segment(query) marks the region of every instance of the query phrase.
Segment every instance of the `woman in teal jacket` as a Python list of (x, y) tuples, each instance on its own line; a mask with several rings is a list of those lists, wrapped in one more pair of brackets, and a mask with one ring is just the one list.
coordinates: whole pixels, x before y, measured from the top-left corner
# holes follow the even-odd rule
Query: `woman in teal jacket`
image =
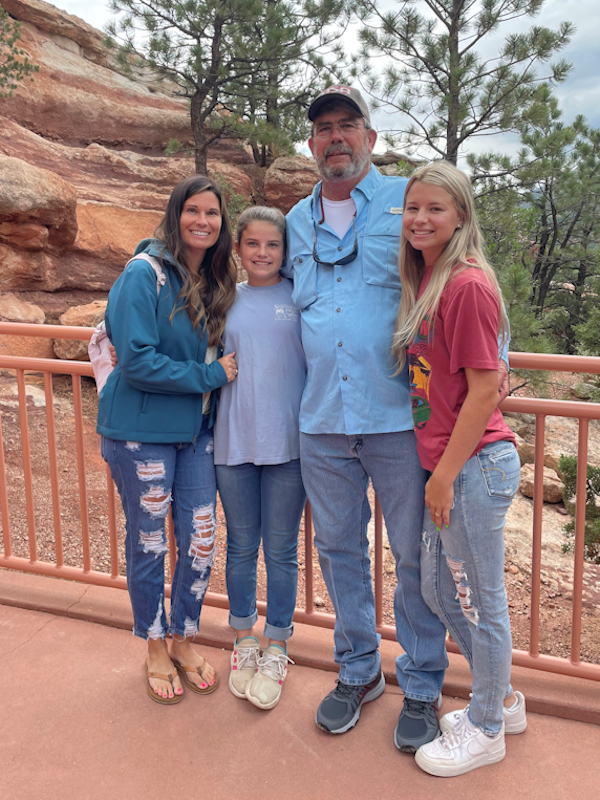
[[(180, 675), (191, 690), (201, 694), (213, 691), (219, 683), (214, 669), (191, 647), (191, 640), (198, 631), (200, 612), (214, 556), (216, 487), (213, 460), (212, 427), (215, 415), (218, 389), (237, 376), (235, 353), (218, 358), (226, 313), (236, 297), (236, 268), (231, 258), (232, 238), (225, 204), (217, 186), (205, 176), (194, 176), (179, 183), (173, 191), (155, 238), (142, 241), (135, 252), (158, 259), (166, 279), (162, 287), (150, 262), (133, 258), (110, 291), (106, 317), (107, 332), (118, 353), (118, 363), (99, 396), (98, 432), (102, 435), (102, 452), (121, 495), (126, 521), (127, 578), (134, 618), (134, 634), (148, 641), (147, 686), (150, 697), (160, 703), (180, 702), (183, 692)], [(171, 506), (178, 557), (173, 580), (169, 621), (164, 608), (164, 556), (167, 551), (165, 519)], [(170, 653), (165, 642), (167, 632), (173, 637)]]

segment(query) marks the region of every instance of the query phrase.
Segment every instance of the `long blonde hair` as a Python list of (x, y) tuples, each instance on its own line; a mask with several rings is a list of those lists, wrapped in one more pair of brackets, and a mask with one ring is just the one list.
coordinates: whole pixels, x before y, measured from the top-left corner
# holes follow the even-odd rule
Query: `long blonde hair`
[[(402, 229), (399, 258), (402, 293), (392, 348), (400, 370), (406, 362), (406, 349), (417, 334), (424, 318), (435, 319), (442, 292), (455, 273), (469, 267), (476, 267), (483, 272), (499, 300), (499, 335), (503, 344), (509, 336), (508, 322), (501, 297), (501, 291), (494, 270), (483, 254), (483, 240), (477, 220), (470, 181), (466, 175), (448, 162), (441, 161), (421, 168), (414, 172), (407, 185), (404, 200), (405, 206), (412, 186), (418, 182), (431, 184), (445, 189), (451, 196), (461, 221), (461, 227), (457, 228), (437, 260), (428, 285), (421, 297), (417, 299), (419, 288), (425, 269), (425, 264), (421, 251), (417, 250), (410, 244)], [(433, 323), (429, 335), (433, 337)]]

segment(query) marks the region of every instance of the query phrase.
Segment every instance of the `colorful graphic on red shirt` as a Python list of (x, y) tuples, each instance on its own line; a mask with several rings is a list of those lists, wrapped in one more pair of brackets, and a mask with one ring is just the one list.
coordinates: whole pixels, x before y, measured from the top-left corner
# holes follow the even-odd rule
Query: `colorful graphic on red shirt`
[(424, 429), (431, 416), (431, 407), (429, 401), (429, 385), (431, 377), (431, 366), (426, 357), (429, 353), (429, 345), (428, 341), (429, 331), (429, 321), (426, 317), (422, 322), (417, 335), (410, 346), (408, 353), (409, 377), (413, 422), (416, 429)]

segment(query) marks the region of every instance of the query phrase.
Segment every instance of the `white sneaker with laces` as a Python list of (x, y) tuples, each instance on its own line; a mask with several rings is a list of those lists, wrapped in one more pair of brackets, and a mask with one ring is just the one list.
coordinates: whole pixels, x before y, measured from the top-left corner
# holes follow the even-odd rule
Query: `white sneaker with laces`
[[(503, 720), (505, 724), (505, 734), (521, 734), (527, 729), (526, 706), (526, 702), (523, 694), (519, 691), (515, 691), (516, 703), (510, 708), (503, 707)], [(450, 712), (440, 719), (440, 728), (443, 734), (453, 728), (459, 720), (463, 718), (466, 714), (469, 707), (468, 704), (465, 708)]]
[(423, 770), (432, 775), (443, 777), (451, 777), (461, 775), (483, 766), (494, 764), (504, 759), (506, 753), (505, 742), (504, 723), (500, 732), (494, 737), (487, 736), (482, 729), (472, 724), (469, 719), (464, 716), (455, 726), (437, 739), (420, 747), (415, 756), (416, 763)]
[(255, 675), (246, 687), (245, 696), (256, 707), (267, 710), (272, 708), (278, 703), (281, 696), (282, 686), (287, 674), (287, 663), (294, 663), (279, 645), (270, 645), (263, 652), (258, 660)]
[(246, 699), (245, 689), (256, 673), (257, 663), (260, 654), (260, 646), (258, 640), (254, 637), (243, 637), (239, 642), (236, 639), (230, 661), (231, 665), (231, 669), (229, 679), (229, 687), (231, 692), (237, 697), (241, 699)]

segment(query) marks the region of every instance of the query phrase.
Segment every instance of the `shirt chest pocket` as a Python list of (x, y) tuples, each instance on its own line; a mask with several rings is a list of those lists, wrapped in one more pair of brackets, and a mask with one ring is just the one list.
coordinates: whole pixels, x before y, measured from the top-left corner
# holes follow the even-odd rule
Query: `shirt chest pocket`
[(293, 271), (293, 280), (294, 286), (292, 296), (292, 300), (296, 307), (302, 310), (307, 308), (314, 303), (318, 296), (317, 266), (311, 255), (307, 253), (297, 256), (292, 259)]
[(363, 279), (368, 284), (400, 290), (400, 280), (398, 263), (399, 247), (402, 219), (401, 214), (379, 209), (376, 214), (371, 214), (363, 236), (363, 252), (362, 256), (363, 272)]

